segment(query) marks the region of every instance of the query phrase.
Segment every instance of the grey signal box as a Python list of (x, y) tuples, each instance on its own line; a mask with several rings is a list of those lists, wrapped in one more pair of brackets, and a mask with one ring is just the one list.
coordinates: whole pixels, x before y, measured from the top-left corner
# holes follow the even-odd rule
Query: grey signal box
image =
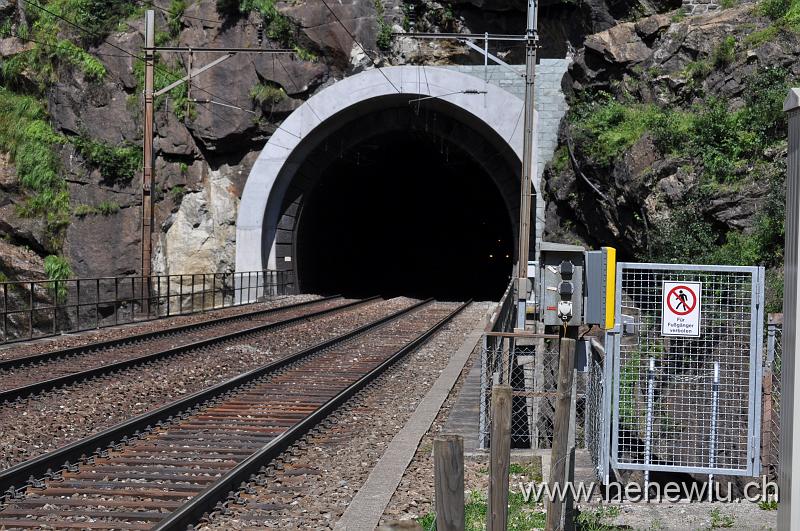
[(603, 329), (610, 329), (614, 327), (614, 300), (616, 264), (616, 250), (607, 246), (598, 251), (590, 251), (586, 253), (586, 293), (585, 324), (598, 325)]
[(550, 242), (542, 242), (539, 284), (540, 309), (545, 325), (556, 325), (579, 326), (583, 321), (583, 285), (585, 249), (581, 246), (554, 243)]

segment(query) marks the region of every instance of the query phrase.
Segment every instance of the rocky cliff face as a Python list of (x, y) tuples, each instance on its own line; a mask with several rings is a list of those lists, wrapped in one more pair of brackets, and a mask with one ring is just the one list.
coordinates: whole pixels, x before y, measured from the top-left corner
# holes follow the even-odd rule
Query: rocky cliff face
[[(40, 1), (60, 19), (29, 4), (8, 0), (0, 2), (0, 231), (8, 245), (27, 250), (12, 264), (3, 252), (0, 270), (12, 277), (43, 270), (42, 257), (63, 254), (79, 276), (131, 274), (139, 268), (139, 234), (142, 65), (141, 61), (143, 4), (95, 0)], [(286, 116), (317, 91), (340, 78), (374, 65), (320, 1), (158, 0), (155, 5), (159, 44), (179, 46), (256, 46), (259, 22), (265, 22), (265, 46), (295, 48), (293, 56), (239, 55), (206, 72), (194, 82), (190, 94), (179, 88), (157, 102), (156, 125), (156, 270), (172, 273), (232, 268), (236, 209), (247, 174), (260, 149)], [(671, 22), (669, 16), (651, 16), (678, 7), (678, 0), (591, 0), (578, 3), (565, 0), (545, 0), (539, 12), (544, 57), (563, 57), (574, 48), (579, 54), (569, 85), (575, 98), (602, 90), (641, 101), (677, 105), (690, 104), (688, 81), (676, 74), (685, 63), (711, 51), (712, 41), (702, 35), (709, 27), (720, 36), (736, 22), (729, 15), (713, 22)], [(579, 144), (572, 150), (576, 163), (552, 167), (548, 178), (554, 226), (574, 227), (573, 235), (588, 237), (587, 226), (600, 221), (599, 241), (612, 234), (630, 254), (643, 248), (641, 225), (656, 219), (658, 208), (671, 208), (696, 177), (684, 164), (661, 156), (645, 134), (610, 164), (600, 167)], [(524, 23), (525, 0), (343, 0), (331, 3), (342, 23), (379, 65), (413, 62), (473, 62), (466, 48), (443, 42), (423, 43), (402, 38), (391, 41), (387, 33), (404, 30), (522, 32)], [(715, 220), (745, 229), (764, 191), (755, 185), (746, 204), (733, 208), (739, 190), (716, 195)], [(186, 72), (188, 54), (160, 54), (157, 84), (160, 88)], [(700, 83), (710, 91), (733, 92), (743, 77), (732, 65), (727, 74), (718, 69)], [(494, 50), (511, 62), (519, 58), (519, 46)], [(562, 143), (574, 136), (571, 125), (564, 125)], [(754, 62), (737, 51), (736, 65)], [(648, 191), (657, 181), (661, 190), (658, 200)], [(651, 65), (662, 69), (652, 80), (648, 77)], [(195, 67), (209, 58), (195, 54)], [(599, 204), (594, 188), (609, 202)], [(730, 11), (741, 17), (751, 16), (745, 11)]]
[(562, 125), (559, 151), (545, 175), (548, 198), (548, 234), (554, 239), (617, 246), (623, 259), (685, 262), (763, 264), (771, 268), (772, 309), (776, 309), (782, 260), (784, 184), (786, 145), (782, 102), (789, 85), (800, 75), (800, 43), (796, 33), (782, 22), (762, 15), (762, 9), (752, 3), (699, 16), (686, 17), (680, 12), (662, 14), (624, 23), (587, 37), (564, 83), (573, 109)]

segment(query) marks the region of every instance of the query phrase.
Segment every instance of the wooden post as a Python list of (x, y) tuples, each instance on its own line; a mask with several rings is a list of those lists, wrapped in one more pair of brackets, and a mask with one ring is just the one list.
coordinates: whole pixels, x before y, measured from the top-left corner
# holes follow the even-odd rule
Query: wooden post
[(487, 517), (487, 531), (506, 531), (507, 524), (511, 432), (512, 389), (509, 384), (493, 386), (491, 400), (490, 460), (489, 467), (490, 478)]
[[(559, 376), (555, 408), (554, 431), (551, 458), (550, 483), (551, 493), (556, 483), (562, 488), (566, 490), (567, 466), (569, 447), (570, 423), (572, 400), (572, 385), (575, 360), (575, 351), (576, 341), (572, 339), (561, 338), (560, 345)], [(567, 521), (562, 527), (562, 517), (565, 513), (572, 515), (572, 509), (563, 507), (572, 500), (565, 498), (564, 502), (556, 500), (547, 502), (546, 531), (555, 531), (565, 528), (573, 528)]]
[(437, 531), (463, 531), (465, 526), (464, 497), (464, 470), (463, 437), (456, 435), (443, 435), (435, 438), (434, 443), (434, 463), (436, 526)]

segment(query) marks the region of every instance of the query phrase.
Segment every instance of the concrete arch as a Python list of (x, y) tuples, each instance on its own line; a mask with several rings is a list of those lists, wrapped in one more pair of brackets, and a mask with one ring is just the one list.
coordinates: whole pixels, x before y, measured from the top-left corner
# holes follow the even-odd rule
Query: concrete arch
[[(508, 167), (521, 166), (523, 129), (521, 100), (498, 87), (473, 76), (442, 68), (418, 66), (400, 66), (366, 71), (337, 82), (316, 94), (292, 113), (272, 136), (257, 159), (246, 182), (238, 214), (236, 232), (236, 271), (253, 271), (265, 269), (292, 269), (291, 235), (283, 235), (282, 230), (291, 230), (299, 213), (303, 187), (313, 181), (313, 168), (303, 167), (308, 157), (328, 138), (335, 137), (337, 131), (345, 125), (372, 115), (372, 128), (393, 122), (385, 115), (400, 104), (408, 108), (409, 100), (430, 96), (435, 97), (422, 102), (427, 106), (432, 105), (452, 119), (454, 124), (444, 134), (476, 155), (476, 162), (480, 164), (480, 150), (492, 149), (500, 153)], [(506, 183), (498, 183), (507, 196), (518, 194), (519, 169)], [(507, 205), (515, 223), (519, 201)], [(533, 169), (537, 165), (534, 154)]]

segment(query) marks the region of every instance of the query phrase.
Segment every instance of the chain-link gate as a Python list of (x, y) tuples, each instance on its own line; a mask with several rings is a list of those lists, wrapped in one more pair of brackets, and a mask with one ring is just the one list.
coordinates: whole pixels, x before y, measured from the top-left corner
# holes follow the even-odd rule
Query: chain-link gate
[[(617, 333), (609, 336), (613, 344), (613, 420), (611, 434), (611, 466), (621, 469), (755, 476), (759, 473), (760, 436), (761, 356), (763, 326), (764, 270), (756, 267), (619, 263), (617, 269), (616, 307)], [(675, 315), (685, 315), (686, 319), (668, 323)], [(697, 322), (691, 322), (692, 311)]]

